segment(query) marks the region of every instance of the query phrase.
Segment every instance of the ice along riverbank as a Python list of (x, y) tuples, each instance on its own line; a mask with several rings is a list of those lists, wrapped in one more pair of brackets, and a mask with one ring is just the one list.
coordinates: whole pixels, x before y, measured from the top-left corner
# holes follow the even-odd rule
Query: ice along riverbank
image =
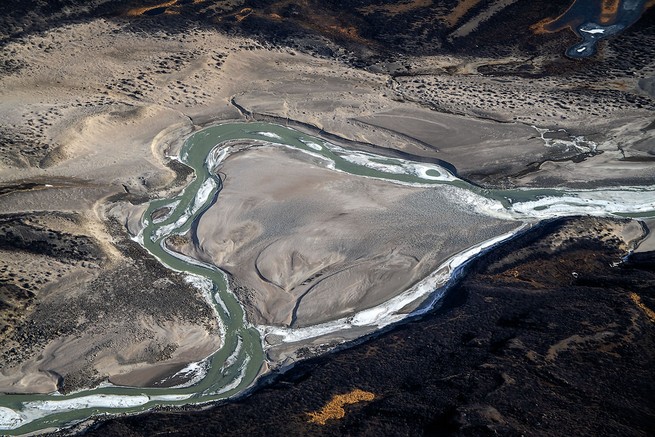
[[(193, 134), (183, 146), (179, 159), (195, 171), (196, 177), (177, 197), (152, 201), (144, 215), (139, 242), (167, 267), (186, 272), (196, 280), (214, 302), (215, 310), (223, 328), (222, 346), (213, 356), (189, 369), (200, 379), (195, 385), (169, 388), (132, 388), (107, 385), (68, 395), (4, 395), (0, 397), (0, 429), (9, 434), (21, 434), (62, 426), (102, 413), (135, 413), (160, 405), (174, 405), (211, 402), (239, 394), (253, 385), (265, 360), (262, 337), (272, 334), (281, 342), (291, 342), (352, 329), (367, 333), (409, 316), (399, 311), (411, 302), (430, 298), (435, 305), (450, 280), (468, 260), (514, 234), (502, 235), (455, 255), (424, 280), (381, 305), (354, 314), (347, 318), (312, 327), (296, 329), (250, 325), (238, 300), (228, 288), (225, 274), (213, 266), (181, 256), (165, 248), (163, 242), (169, 236), (186, 232), (209, 205), (216, 201), (222, 182), (215, 172), (233, 151), (256, 146), (275, 146), (290, 147), (316, 157), (328, 168), (364, 177), (385, 179), (397, 183), (448, 190), (454, 201), (464, 203), (482, 214), (533, 224), (547, 218), (579, 214), (655, 217), (655, 187), (635, 187), (587, 190), (486, 190), (466, 183), (439, 166), (351, 151), (322, 140), (282, 126), (264, 123), (232, 123), (209, 127)], [(163, 208), (171, 209), (166, 215), (155, 220), (150, 218), (153, 212)]]

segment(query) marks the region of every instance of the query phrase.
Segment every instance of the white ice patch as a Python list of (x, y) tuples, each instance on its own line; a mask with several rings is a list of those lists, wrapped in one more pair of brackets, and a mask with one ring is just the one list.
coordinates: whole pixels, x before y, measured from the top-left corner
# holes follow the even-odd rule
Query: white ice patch
[[(177, 207), (180, 203), (180, 200), (178, 200), (163, 206), (159, 209), (163, 208), (167, 208), (171, 209), (164, 215), (156, 219), (152, 219), (154, 224), (158, 224), (163, 222), (169, 219), (174, 212)], [(148, 227), (147, 220), (144, 220), (143, 225), (144, 227)]]
[[(219, 271), (218, 268), (210, 264), (200, 261), (196, 259), (180, 253), (173, 251), (167, 247), (163, 241), (161, 241), (160, 246), (166, 253), (184, 262), (200, 267), (206, 268), (212, 270)], [(182, 272), (186, 271), (177, 270), (171, 267), (167, 267), (172, 270)]]
[[(220, 332), (224, 333), (228, 332), (223, 319), (219, 313), (215, 305), (217, 302), (225, 313), (229, 318), (230, 313), (217, 292), (213, 296), (211, 293), (214, 289), (214, 283), (208, 278), (190, 273), (188, 273), (185, 279), (186, 281), (201, 291), (203, 296), (208, 304), (212, 309), (216, 320), (219, 326)], [(187, 259), (193, 260), (193, 258), (182, 256)], [(170, 253), (174, 256), (178, 256), (179, 254)], [(200, 262), (194, 260), (196, 264)], [(212, 266), (212, 269), (217, 269)]]
[(203, 183), (199, 189), (194, 199), (192, 210), (192, 215), (196, 212), (205, 204), (213, 192), (217, 187), (216, 181), (212, 178), (207, 178)]
[(242, 346), (242, 340), (241, 336), (237, 336), (237, 344), (234, 350), (230, 356), (226, 359), (221, 368), (221, 370), (225, 370), (230, 367), (236, 363), (241, 352)]
[[(190, 387), (204, 379), (208, 371), (209, 365), (209, 359), (190, 363), (172, 376), (164, 380), (165, 381), (176, 378), (187, 378), (188, 380), (181, 384), (171, 387), (173, 389)], [(165, 399), (156, 399), (159, 400), (167, 400)], [(189, 395), (190, 398), (192, 395)]]
[(246, 356), (244, 360), (239, 369), (239, 374), (231, 383), (224, 386), (218, 391), (214, 395), (220, 395), (230, 391), (237, 388), (241, 383), (245, 377), (247, 366), (250, 361), (250, 357)]
[(278, 140), (283, 140), (281, 136), (272, 132), (255, 132), (255, 134), (266, 137), (271, 138)]
[(158, 228), (151, 237), (152, 242), (156, 241), (163, 236), (171, 233), (175, 230), (184, 225), (196, 212), (200, 210), (209, 199), (212, 194), (217, 187), (216, 181), (210, 177), (203, 182), (196, 194), (192, 203), (178, 219), (177, 221), (168, 225)]
[(588, 35), (581, 35), (586, 39), (597, 39), (618, 33), (626, 27), (621, 24), (616, 24), (607, 26), (603, 26), (593, 22), (589, 22), (584, 24), (578, 28), (579, 31)]
[[(451, 180), (455, 180), (450, 173), (447, 172), (442, 168), (435, 165), (427, 164), (420, 164), (416, 163), (418, 164), (413, 164), (412, 173), (421, 178), (421, 179), (439, 181)], [(429, 174), (429, 172), (436, 173), (438, 174)]]
[(163, 236), (171, 234), (175, 230), (184, 225), (192, 215), (190, 208), (186, 208), (188, 209), (173, 223), (160, 227), (152, 234), (150, 238), (154, 242)]
[(208, 297), (213, 289), (213, 282), (209, 279), (203, 276), (197, 275), (192, 273), (188, 273), (185, 278), (185, 281), (196, 288), (203, 292)]
[[(186, 281), (202, 292), (203, 296), (212, 309), (221, 331), (225, 334), (226, 330), (223, 319), (218, 312), (214, 304), (218, 304), (224, 312), (225, 316), (230, 317), (230, 312), (224, 302), (221, 298), (218, 292), (212, 295), (212, 291), (214, 290), (214, 282), (208, 278), (190, 273), (188, 273), (185, 279)], [(210, 266), (211, 270), (220, 271), (215, 266)]]
[(27, 418), (15, 411), (9, 408), (4, 407), (0, 407), (0, 429), (4, 430), (8, 430), (17, 428), (28, 422)]
[(440, 188), (449, 193), (452, 200), (458, 204), (466, 207), (470, 211), (483, 215), (503, 220), (516, 220), (516, 218), (512, 213), (508, 211), (500, 201), (485, 197), (476, 193), (463, 188), (448, 185)]
[[(187, 263), (212, 270), (223, 275), (225, 283), (228, 284), (228, 279), (225, 273), (217, 267), (180, 253), (173, 251), (166, 247), (163, 241), (159, 245), (166, 253)], [(214, 302), (221, 306), (222, 309), (229, 318), (230, 316), (230, 312), (224, 302), (221, 298), (219, 293), (215, 293), (213, 296), (213, 301), (208, 301), (213, 305)], [(222, 318), (218, 317), (217, 319), (223, 331), (225, 333)], [(190, 282), (193, 286), (204, 287), (204, 283), (199, 282), (197, 283)], [(226, 286), (226, 291), (234, 296), (234, 293)], [(198, 275), (189, 274), (189, 276), (196, 276)]]
[(517, 202), (511, 206), (511, 211), (517, 219), (544, 219), (578, 214), (602, 216), (631, 213), (643, 214), (655, 216), (655, 187), (648, 189), (639, 190), (617, 189), (608, 189), (570, 192), (566, 195), (559, 197), (550, 196), (531, 201)]
[(151, 399), (153, 401), (160, 401), (164, 402), (175, 401), (187, 400), (193, 396), (193, 394), (181, 394), (179, 395), (164, 395), (152, 396)]
[(52, 413), (55, 412), (62, 412), (90, 408), (127, 408), (136, 407), (144, 405), (150, 401), (150, 397), (143, 395), (132, 396), (99, 394), (95, 395), (84, 396), (77, 398), (61, 400), (47, 400), (27, 402), (23, 404), (23, 413), (28, 412), (35, 412), (35, 414), (42, 412)]
[[(197, 275), (192, 273), (188, 273), (185, 278), (185, 281), (200, 290), (206, 302), (210, 305), (214, 312), (215, 318), (220, 322), (222, 318), (215, 307), (215, 303), (214, 299), (218, 296), (211, 294), (214, 290), (214, 282), (210, 279), (204, 276)], [(216, 298), (216, 302), (220, 303), (222, 308), (229, 317), (229, 312), (222, 301)]]
[(266, 146), (273, 147), (278, 147), (286, 148), (290, 150), (302, 152), (303, 154), (311, 156), (318, 159), (318, 160), (323, 161), (326, 168), (334, 170), (335, 168), (335, 164), (333, 160), (321, 154), (291, 146), (286, 144), (276, 143), (266, 143)]
[(601, 34), (605, 33), (605, 29), (601, 28), (595, 28), (589, 29), (582, 28), (578, 29), (582, 32), (583, 32), (591, 34)]
[(143, 233), (143, 229), (140, 229), (138, 234), (130, 237), (131, 240), (136, 242), (140, 245), (143, 246), (144, 244)]
[(314, 142), (303, 139), (299, 139), (302, 143), (316, 151), (322, 151), (323, 149), (324, 148), (320, 145)]
[(337, 146), (330, 145), (333, 152), (348, 162), (375, 170), (390, 174), (403, 174), (412, 175), (427, 181), (451, 181), (458, 180), (452, 174), (442, 167), (435, 164), (421, 163), (395, 158), (385, 158), (381, 156), (363, 152), (351, 152)]
[(221, 298), (219, 293), (215, 293), (214, 296), (214, 300), (221, 308), (224, 312), (228, 319), (231, 315), (231, 314), (224, 302)]
[(18, 411), (3, 407), (0, 407), (0, 429), (15, 429), (33, 421), (54, 414), (62, 413), (81, 409), (98, 408), (120, 409), (138, 407), (146, 404), (151, 401), (151, 398), (145, 395), (130, 396), (118, 395), (108, 395), (100, 394), (62, 400), (47, 400), (27, 402), (23, 403), (22, 408)]
[(229, 154), (229, 150), (228, 147), (222, 147), (220, 143), (211, 150), (207, 157), (205, 161), (205, 165), (208, 171), (213, 174), (217, 169), (220, 164), (226, 159)]

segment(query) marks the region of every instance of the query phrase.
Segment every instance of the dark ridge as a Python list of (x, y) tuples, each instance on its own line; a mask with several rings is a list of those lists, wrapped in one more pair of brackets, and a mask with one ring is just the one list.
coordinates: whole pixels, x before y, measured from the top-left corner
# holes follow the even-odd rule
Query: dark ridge
[(30, 215), (24, 214), (0, 215), (0, 249), (11, 251), (22, 251), (34, 254), (50, 256), (62, 260), (89, 261), (98, 261), (103, 258), (103, 254), (97, 243), (89, 237), (82, 235), (75, 235), (42, 226), (32, 223)]

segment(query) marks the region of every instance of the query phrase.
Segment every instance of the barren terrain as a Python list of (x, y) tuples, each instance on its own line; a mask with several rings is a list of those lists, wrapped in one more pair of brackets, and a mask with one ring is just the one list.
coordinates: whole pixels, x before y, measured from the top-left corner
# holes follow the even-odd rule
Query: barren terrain
[[(222, 344), (220, 328), (206, 297), (181, 274), (167, 270), (134, 241), (147, 201), (177, 193), (192, 177), (174, 158), (186, 137), (204, 126), (228, 120), (262, 120), (291, 125), (344, 146), (422, 161), (442, 163), (462, 178), (485, 187), (615, 187), (652, 185), (655, 177), (655, 38), (653, 8), (623, 33), (600, 43), (597, 54), (586, 60), (567, 59), (562, 53), (580, 38), (566, 27), (550, 31), (537, 23), (564, 13), (569, 1), (365, 1), (354, 4), (337, 1), (148, 1), (34, 2), (0, 4), (0, 361), (0, 393), (67, 392), (108, 382), (149, 387), (189, 363), (206, 358)], [(261, 150), (235, 156), (226, 164), (227, 181), (220, 201), (197, 223), (194, 246), (177, 248), (221, 266), (238, 278), (238, 297), (248, 308), (248, 322), (301, 326), (328, 320), (374, 304), (418, 280), (447, 255), (512, 226), (451, 207), (445, 208), (439, 194), (327, 172), (284, 153)], [(618, 336), (651, 326), (636, 317)], [(648, 260), (654, 244), (652, 234), (637, 249)], [(626, 252), (627, 245), (602, 240), (603, 250)], [(582, 294), (575, 304), (593, 307), (593, 294)], [(450, 422), (457, 408), (445, 405), (443, 414)], [(652, 299), (639, 293), (643, 308), (652, 308)], [(341, 300), (333, 298), (333, 289), (348, 289)], [(482, 308), (477, 300), (463, 320)], [(565, 335), (579, 335), (583, 320)], [(556, 297), (568, 305), (559, 282)], [(625, 372), (644, 366), (638, 359)], [(475, 403), (471, 411), (491, 411)], [(626, 314), (642, 317), (633, 307)], [(576, 227), (570, 238), (581, 237)]]
[(178, 250), (219, 267), (234, 277), (237, 294), (247, 303), (250, 321), (256, 324), (303, 327), (351, 316), (360, 311), (383, 303), (427, 276), (453, 255), (470, 247), (519, 227), (520, 223), (486, 216), (462, 202), (456, 202), (457, 190), (452, 187), (415, 188), (351, 175), (323, 168), (320, 161), (301, 152), (271, 147), (263, 147), (240, 152), (229, 157), (220, 169), (225, 181), (217, 202), (204, 213)]

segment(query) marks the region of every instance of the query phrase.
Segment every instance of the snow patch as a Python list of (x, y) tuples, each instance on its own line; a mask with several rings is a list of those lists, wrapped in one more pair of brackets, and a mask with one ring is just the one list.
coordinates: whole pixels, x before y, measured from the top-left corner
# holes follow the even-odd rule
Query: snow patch
[(322, 151), (323, 149), (324, 148), (320, 145), (314, 142), (307, 140), (303, 139), (299, 139), (302, 143), (316, 151)]
[(255, 132), (255, 134), (262, 136), (279, 140), (282, 140), (282, 137), (272, 132)]

